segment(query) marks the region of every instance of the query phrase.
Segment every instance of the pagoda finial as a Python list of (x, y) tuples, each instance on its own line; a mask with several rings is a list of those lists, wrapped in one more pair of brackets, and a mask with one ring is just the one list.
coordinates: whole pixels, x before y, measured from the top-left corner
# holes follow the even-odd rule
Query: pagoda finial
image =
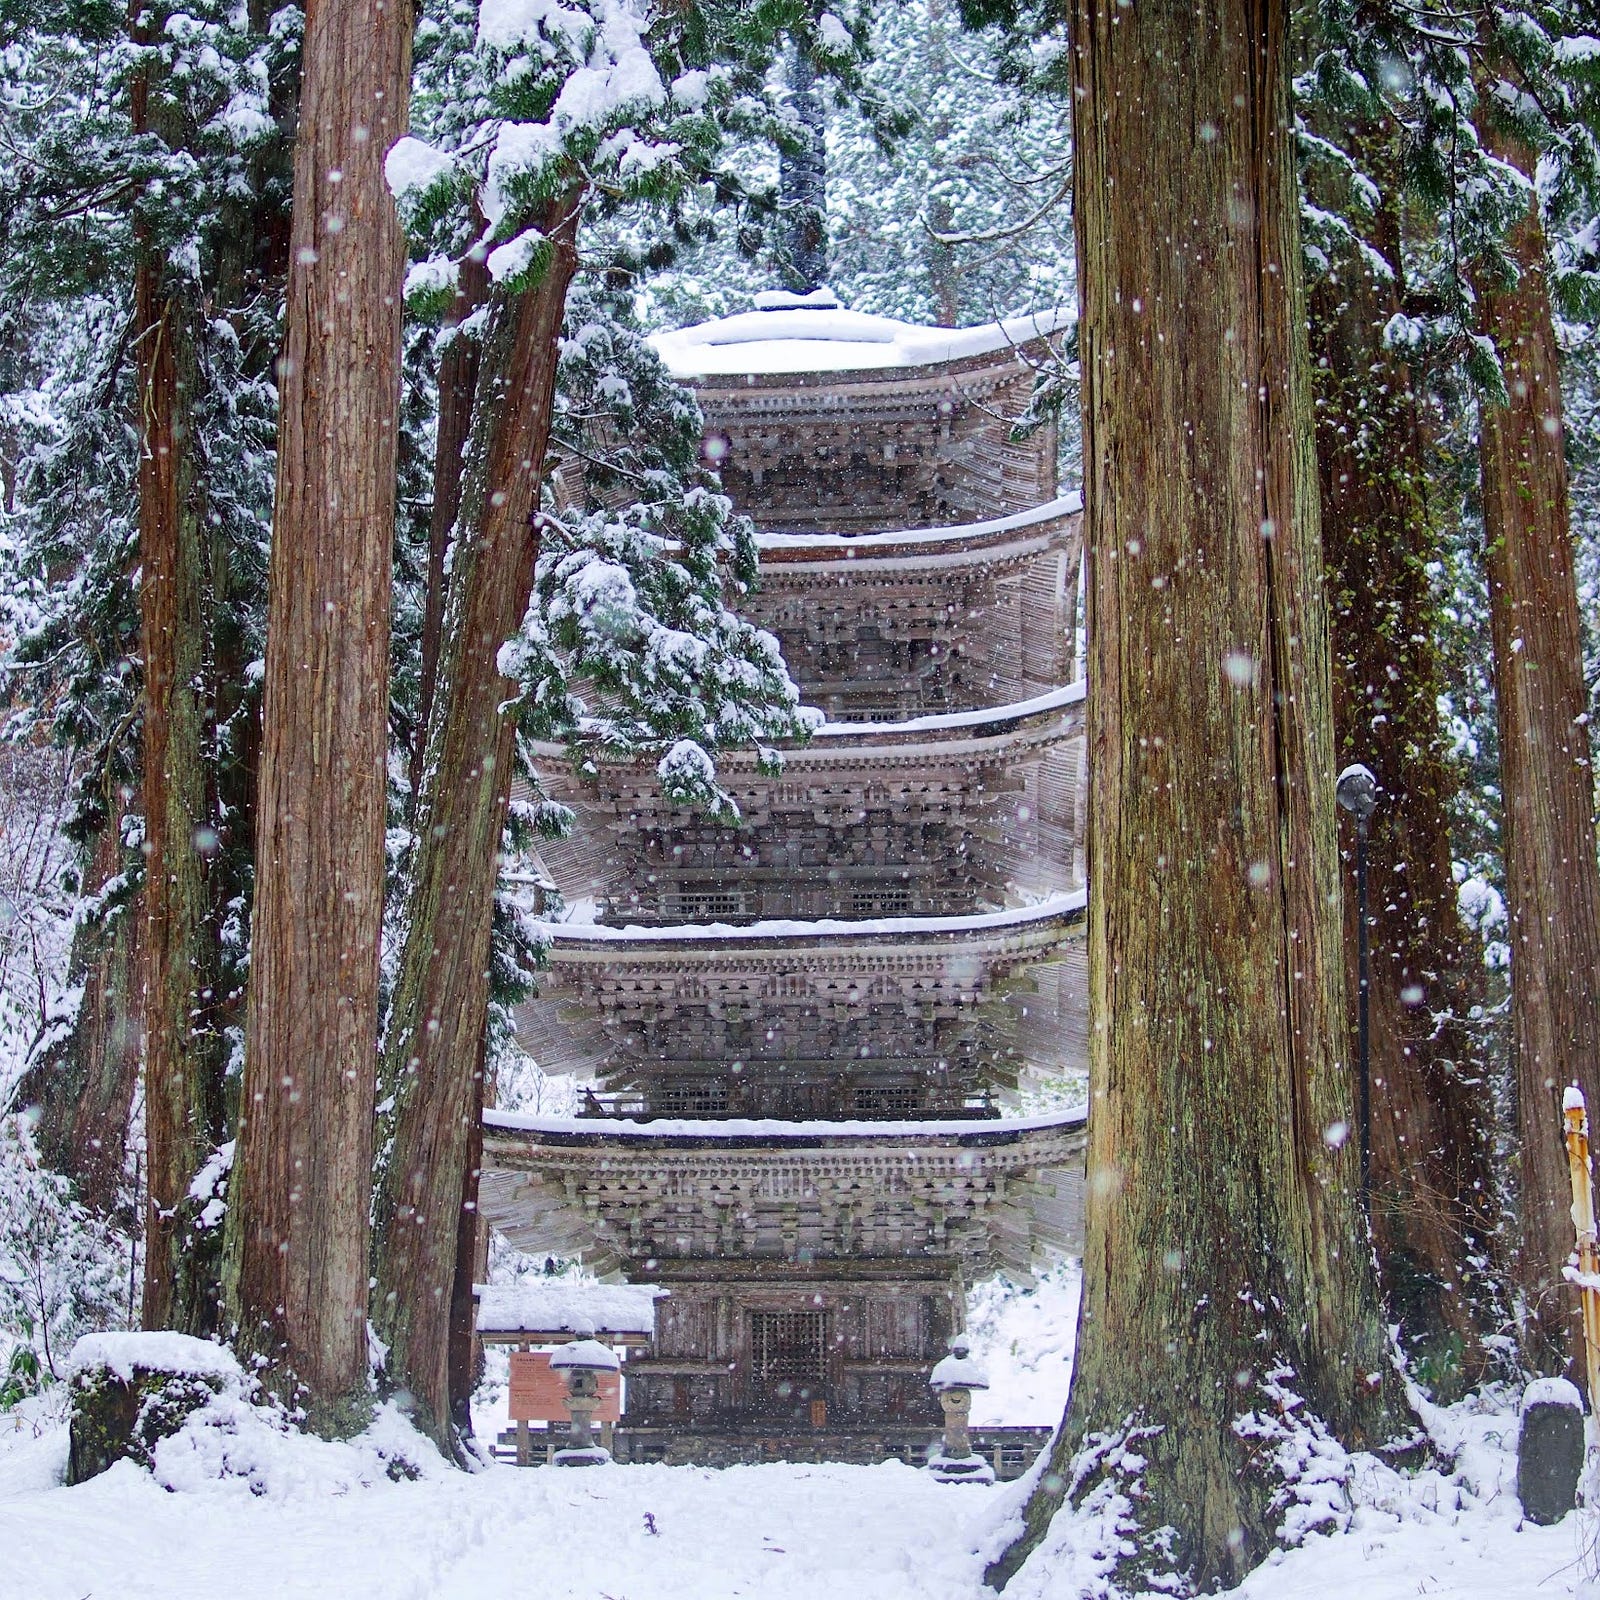
[(780, 211), (783, 222), (783, 241), (779, 251), (779, 266), (786, 288), (805, 295), (827, 283), (827, 267), (825, 117), (814, 65), (802, 44), (795, 42), (789, 61), (790, 103), (797, 119), (800, 148), (793, 153), (780, 151)]

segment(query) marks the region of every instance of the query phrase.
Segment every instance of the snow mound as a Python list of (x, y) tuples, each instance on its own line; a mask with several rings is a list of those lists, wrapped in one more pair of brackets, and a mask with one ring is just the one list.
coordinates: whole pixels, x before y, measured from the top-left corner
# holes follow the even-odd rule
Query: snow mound
[(74, 1377), (90, 1371), (105, 1370), (124, 1382), (133, 1382), (136, 1370), (192, 1377), (218, 1379), (237, 1392), (243, 1386), (243, 1372), (232, 1351), (219, 1344), (176, 1332), (100, 1332), (83, 1336), (75, 1344), (66, 1363), (66, 1375)]
[(176, 1433), (158, 1442), (153, 1451), (153, 1477), (167, 1491), (211, 1497), (320, 1502), (387, 1482), (448, 1478), (456, 1475), (427, 1440), (417, 1432), (395, 1401), (382, 1406), (364, 1432), (349, 1441), (328, 1441), (302, 1434), (282, 1413), (223, 1394), (195, 1412)]

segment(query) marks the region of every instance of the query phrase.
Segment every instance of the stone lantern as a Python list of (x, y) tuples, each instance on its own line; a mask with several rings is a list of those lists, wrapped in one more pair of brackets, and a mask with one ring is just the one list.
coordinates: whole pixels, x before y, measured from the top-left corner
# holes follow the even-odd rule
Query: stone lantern
[(567, 1447), (555, 1453), (554, 1464), (565, 1466), (585, 1466), (605, 1464), (611, 1460), (609, 1452), (592, 1441), (591, 1419), (601, 1403), (600, 1373), (620, 1371), (620, 1362), (615, 1352), (592, 1337), (592, 1328), (573, 1330), (590, 1336), (577, 1338), (555, 1350), (550, 1359), (551, 1368), (562, 1376), (567, 1391), (567, 1406), (571, 1420), (570, 1441)]
[(944, 1413), (945, 1427), (940, 1451), (928, 1463), (930, 1471), (940, 1482), (989, 1484), (995, 1481), (993, 1467), (972, 1449), (968, 1427), (973, 1390), (989, 1388), (986, 1372), (970, 1354), (971, 1346), (966, 1334), (957, 1334), (950, 1339), (950, 1354), (936, 1364), (930, 1376), (930, 1386), (937, 1395)]

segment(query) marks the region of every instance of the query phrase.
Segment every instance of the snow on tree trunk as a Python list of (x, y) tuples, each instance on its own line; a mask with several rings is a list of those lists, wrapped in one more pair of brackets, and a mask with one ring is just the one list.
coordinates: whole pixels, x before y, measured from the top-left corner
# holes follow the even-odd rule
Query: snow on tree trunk
[[(1438, 620), (1429, 571), (1440, 545), (1429, 508), (1423, 434), (1409, 371), (1382, 343), (1382, 329), (1400, 309), (1398, 227), (1380, 244), (1398, 276), (1381, 282), (1365, 263), (1348, 262), (1311, 295), (1311, 329), (1317, 357), (1317, 432), (1323, 530), (1334, 618), (1334, 716), (1339, 766), (1363, 761), (1383, 787), (1368, 846), (1374, 1230), (1388, 1304), (1427, 1380), (1454, 1392), (1484, 1375), (1475, 1316), (1488, 1310), (1489, 1286), (1475, 1263), (1494, 1257), (1497, 1226), (1492, 1144), (1494, 1108), (1466, 1019), (1481, 995), (1480, 967), (1469, 950), (1457, 904), (1448, 827), (1457, 780), (1439, 725)], [(1357, 1013), (1358, 986), (1354, 827), (1346, 820), (1344, 924), (1347, 1016)]]
[(502, 708), (518, 693), (496, 664), (502, 646), (520, 627), (531, 596), (538, 542), (535, 514), (553, 407), (560, 333), (568, 286), (576, 266), (576, 195), (555, 202), (540, 227), (553, 246), (549, 262), (535, 286), (491, 299), (482, 352), (473, 427), (452, 559), (442, 652), (419, 809), (418, 848), (384, 1063), (385, 1086), (395, 1097), (395, 1122), (378, 1201), (373, 1320), (389, 1350), (389, 1379), (416, 1399), (418, 1422), (452, 1450), (449, 1424), (450, 1308), (475, 1106), (480, 1103), (481, 1043), (487, 1023), (493, 897), (513, 764), (514, 721)]
[[(1574, 1347), (1576, 1301), (1560, 1275), (1573, 1247), (1568, 1169), (1561, 1136), (1561, 1089), (1577, 1080), (1592, 1106), (1600, 1099), (1600, 883), (1594, 823), (1594, 784), (1569, 512), (1557, 343), (1545, 270), (1545, 240), (1533, 208), (1510, 242), (1521, 276), (1515, 288), (1488, 288), (1481, 296), (1483, 327), (1499, 349), (1508, 399), (1504, 406), (1485, 399), (1480, 406), (1480, 468), (1500, 751), (1512, 988), (1512, 1029), (1519, 1103), (1524, 1284), (1536, 1322), (1536, 1362), (1558, 1368)], [(1490, 148), (1531, 176), (1532, 153), (1506, 137), (1488, 133)]]
[(246, 1061), (230, 1214), (230, 1303), (242, 1349), (268, 1357), (272, 1385), (300, 1399), (316, 1428), (349, 1427), (365, 1409), (366, 1310), (380, 935), (384, 879), (390, 572), (395, 519), (403, 237), (383, 172), (383, 156), (407, 123), (412, 17), (409, 7), (355, 0), (308, 7), (297, 137), (270, 585)]
[(1132, 1568), (1178, 1566), (1201, 1588), (1238, 1581), (1273, 1545), (1281, 1479), (1273, 1430), (1316, 1425), (1282, 1416), (1289, 1392), (1345, 1442), (1379, 1443), (1397, 1410), (1360, 1208), (1340, 946), (1329, 647), (1301, 289), (1295, 165), (1287, 104), (1286, 8), (1079, 1), (1074, 8), (1075, 212), (1082, 293), (1084, 447), (1089, 563), (1091, 1108), (1084, 1289), (1073, 1391), (1047, 1473), (1027, 1506), (1025, 1532), (989, 1571), (992, 1582), (1014, 1573), (1066, 1494), (1080, 1449), (1079, 1500), (1104, 1484), (1126, 1494)]

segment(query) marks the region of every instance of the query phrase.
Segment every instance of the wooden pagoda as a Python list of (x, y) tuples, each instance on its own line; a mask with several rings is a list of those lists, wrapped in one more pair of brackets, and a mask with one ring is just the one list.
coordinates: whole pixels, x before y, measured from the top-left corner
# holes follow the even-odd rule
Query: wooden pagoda
[(1083, 696), (1072, 649), (1080, 534), (1077, 499), (1057, 495), (1051, 430), (1015, 437), (1048, 321), (940, 331), (842, 311), (825, 292), (659, 337), (662, 358), (696, 388), (725, 487), (758, 524), (763, 583), (747, 609), (778, 636), (802, 692), (829, 720), (774, 778), (737, 757), (723, 764), (742, 822), (730, 827), (664, 804), (649, 766), (613, 763), (580, 780), (553, 746), (540, 777), (579, 814), (572, 840), (544, 849), (539, 867), (566, 900), (540, 997), (518, 1017), (523, 1043), (548, 1070), (578, 1070), (600, 1085), (576, 1120), (488, 1112), (481, 1202), (486, 1219), (527, 1250), (579, 1253), (604, 1274), (662, 1285), (651, 1349), (628, 1365), (628, 1405), (618, 1453), (716, 1462), (784, 1455), (868, 1460), (925, 1442), (940, 1419), (926, 1376), (959, 1326), (968, 1281), (1078, 1243), (1083, 1115), (1025, 1120), (1001, 1114), (1028, 1076), (1084, 1066)]

